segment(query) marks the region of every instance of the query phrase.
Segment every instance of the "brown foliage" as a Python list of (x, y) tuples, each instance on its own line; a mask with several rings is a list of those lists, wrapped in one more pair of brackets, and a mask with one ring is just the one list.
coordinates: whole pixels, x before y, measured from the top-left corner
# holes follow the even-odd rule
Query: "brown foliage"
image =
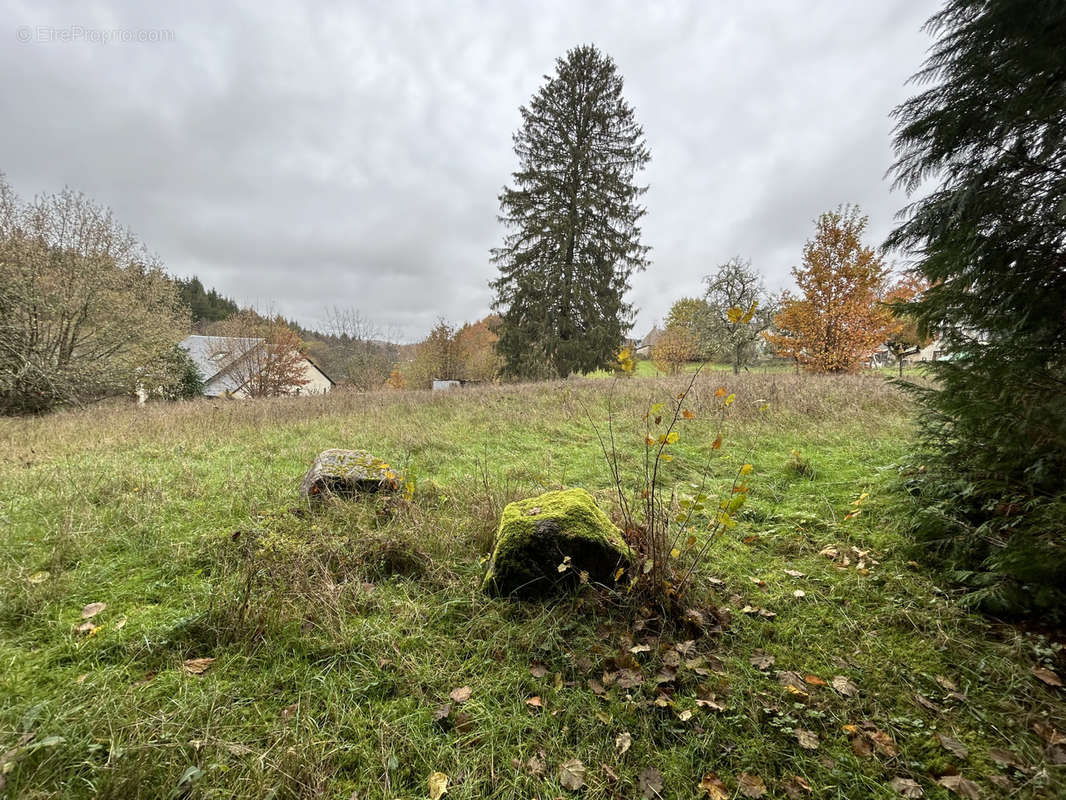
[(120, 226), (109, 211), (70, 189), (23, 204), (0, 175), (0, 413), (40, 412), (67, 403), (76, 404), (134, 391), (146, 365), (159, 360), (177, 343), (189, 321), (179, 306), (177, 289), (132, 233)]
[(671, 375), (679, 373), (685, 364), (694, 358), (698, 351), (698, 343), (695, 336), (688, 327), (680, 325), (668, 326), (659, 337), (652, 348), (652, 360), (660, 371)]
[(804, 246), (803, 265), (791, 270), (803, 295), (798, 298), (786, 292), (782, 299), (782, 309), (775, 319), (776, 331), (766, 337), (780, 355), (795, 359), (810, 371), (834, 373), (855, 371), (888, 336), (892, 325), (891, 314), (881, 302), (885, 292), (886, 268), (874, 249), (861, 243), (868, 219), (854, 206), (821, 215), (817, 222), (815, 236)]
[(300, 388), (309, 382), (304, 376), (305, 362), (304, 348), (298, 335), (279, 318), (267, 319), (252, 311), (243, 311), (211, 326), (210, 331), (212, 335), (226, 338), (218, 343), (214, 356), (220, 364), (229, 364), (227, 371), (240, 386), (239, 393), (252, 397), (273, 397), (298, 394)]

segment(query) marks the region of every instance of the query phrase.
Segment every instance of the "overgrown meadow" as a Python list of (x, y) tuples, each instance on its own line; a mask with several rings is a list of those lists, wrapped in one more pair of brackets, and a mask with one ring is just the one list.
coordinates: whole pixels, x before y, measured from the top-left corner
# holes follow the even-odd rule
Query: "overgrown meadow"
[[(702, 614), (664, 620), (619, 589), (588, 586), (553, 600), (515, 603), (478, 592), (501, 509), (511, 500), (562, 487), (585, 486), (605, 509), (617, 511), (612, 482), (590, 420), (605, 424), (609, 392), (624, 477), (635, 487), (643, 456), (645, 412), (683, 389), (690, 377), (560, 382), (436, 393), (343, 393), (285, 400), (105, 406), (33, 419), (0, 419), (0, 660), (0, 771), (8, 796), (24, 798), (422, 798), (446, 774), (448, 798), (735, 797), (890, 798), (917, 787), (927, 796), (1050, 798), (1064, 792), (1066, 706), (1062, 690), (1041, 679), (1062, 655), (1044, 636), (969, 614), (934, 583), (901, 534), (899, 518), (908, 498), (893, 485), (908, 454), (912, 410), (906, 398), (879, 376), (700, 375), (666, 473), (668, 484), (685, 488), (708, 460), (713, 491), (727, 494), (740, 465), (751, 463), (749, 498), (733, 526), (712, 542), (687, 599)], [(310, 508), (297, 499), (299, 479), (318, 451), (331, 447), (368, 449), (408, 477), (410, 498), (371, 497)], [(734, 395), (718, 451), (714, 395), (720, 385)]]

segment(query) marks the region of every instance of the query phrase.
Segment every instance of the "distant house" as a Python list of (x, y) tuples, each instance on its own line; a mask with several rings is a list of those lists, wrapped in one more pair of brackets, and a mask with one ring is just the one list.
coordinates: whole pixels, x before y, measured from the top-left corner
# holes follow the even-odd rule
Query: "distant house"
[[(190, 335), (179, 344), (189, 355), (199, 372), (204, 385), (204, 395), (210, 397), (226, 396), (243, 397), (250, 396), (246, 386), (249, 381), (249, 371), (258, 362), (257, 355), (266, 344), (264, 339)], [(335, 387), (335, 382), (316, 364), (306, 356), (301, 356), (302, 379), (307, 382), (292, 389), (293, 395), (305, 395), (323, 394)]]
[(904, 364), (910, 364), (943, 360), (944, 356), (941, 343), (939, 339), (935, 339), (913, 354), (904, 358)]
[(664, 333), (656, 324), (643, 338), (635, 349), (635, 352), (642, 355), (649, 355), (651, 351)]

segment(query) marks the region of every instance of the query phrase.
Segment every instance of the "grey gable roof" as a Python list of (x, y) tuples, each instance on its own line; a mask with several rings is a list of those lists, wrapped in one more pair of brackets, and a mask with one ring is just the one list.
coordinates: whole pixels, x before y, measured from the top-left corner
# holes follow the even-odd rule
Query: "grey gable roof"
[[(224, 373), (235, 363), (265, 341), (260, 338), (248, 338), (191, 335), (178, 344), (186, 350), (199, 372), (207, 394), (221, 394), (226, 391), (234, 391), (240, 387), (240, 382), (233, 376)], [(216, 358), (219, 353), (225, 353), (227, 357), (223, 363)]]

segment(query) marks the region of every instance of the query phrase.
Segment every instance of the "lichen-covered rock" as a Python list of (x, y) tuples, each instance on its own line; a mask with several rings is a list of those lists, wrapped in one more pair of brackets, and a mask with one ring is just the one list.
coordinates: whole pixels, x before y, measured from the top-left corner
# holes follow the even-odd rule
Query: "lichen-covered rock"
[(337, 449), (329, 449), (319, 454), (305, 475), (300, 487), (301, 495), (313, 499), (331, 495), (343, 497), (352, 497), (360, 493), (395, 491), (400, 487), (400, 481), (388, 463), (364, 451)]
[(547, 594), (574, 583), (582, 572), (587, 572), (590, 581), (611, 584), (618, 568), (628, 564), (633, 555), (620, 532), (584, 488), (551, 492), (510, 504), (503, 511), (495, 548), (482, 587), (487, 592), (499, 595), (515, 595), (527, 597)]

